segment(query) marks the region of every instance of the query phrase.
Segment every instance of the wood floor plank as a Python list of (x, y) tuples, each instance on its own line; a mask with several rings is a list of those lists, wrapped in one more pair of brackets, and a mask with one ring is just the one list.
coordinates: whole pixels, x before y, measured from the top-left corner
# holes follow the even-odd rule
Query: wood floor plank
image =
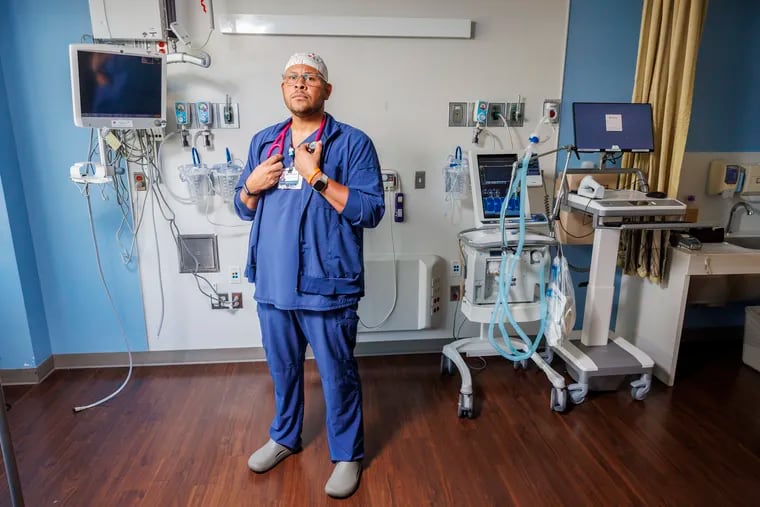
[[(760, 375), (735, 359), (707, 362), (694, 368), (671, 389), (658, 384), (644, 403), (634, 402), (626, 391), (591, 395), (587, 402), (561, 415), (549, 411), (549, 385), (539, 370), (515, 371), (510, 363), (490, 357), (486, 369), (474, 373), (479, 418), (466, 421), (455, 416), (459, 378), (439, 376), (437, 355), (362, 358), (359, 363), (365, 398), (366, 457), (361, 487), (348, 501), (332, 500), (322, 490), (332, 470), (324, 424), (325, 411), (319, 375), (313, 362), (306, 363), (304, 449), (267, 474), (254, 474), (247, 469), (248, 455), (266, 440), (273, 409), (272, 383), (264, 363), (141, 367), (121, 394), (103, 406), (74, 415), (71, 408), (107, 395), (123, 381), (124, 368), (57, 371), (38, 387), (8, 390), (14, 408), (8, 413), (27, 505), (116, 506), (321, 506), (344, 505), (376, 506), (473, 505), (760, 505)], [(0, 473), (0, 507), (10, 505), (4, 475)]]

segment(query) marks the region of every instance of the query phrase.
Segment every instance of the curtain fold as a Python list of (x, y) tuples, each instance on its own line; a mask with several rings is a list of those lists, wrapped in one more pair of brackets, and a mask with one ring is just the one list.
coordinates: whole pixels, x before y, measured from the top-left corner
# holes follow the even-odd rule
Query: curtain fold
[[(644, 0), (632, 103), (651, 103), (653, 111), (655, 150), (652, 154), (624, 154), (621, 166), (638, 168), (645, 172), (650, 191), (661, 191), (672, 197), (677, 196), (690, 120), (698, 51), (707, 10), (707, 0)], [(669, 231), (623, 231), (619, 253), (619, 263), (627, 274), (635, 274), (660, 284), (667, 265)], [(625, 188), (637, 188), (636, 177), (629, 176), (620, 180)]]

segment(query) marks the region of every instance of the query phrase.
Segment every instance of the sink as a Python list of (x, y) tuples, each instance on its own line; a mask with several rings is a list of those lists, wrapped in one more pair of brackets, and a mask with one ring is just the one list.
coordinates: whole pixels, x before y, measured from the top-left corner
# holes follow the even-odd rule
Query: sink
[(731, 244), (741, 247), (749, 249), (760, 249), (760, 237), (726, 237), (725, 241)]

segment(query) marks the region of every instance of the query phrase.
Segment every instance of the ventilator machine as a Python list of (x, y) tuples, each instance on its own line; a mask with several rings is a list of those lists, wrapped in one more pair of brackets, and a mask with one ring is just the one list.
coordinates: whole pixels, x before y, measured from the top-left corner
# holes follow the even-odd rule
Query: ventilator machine
[[(474, 403), (471, 374), (462, 356), (502, 355), (519, 367), (526, 367), (529, 358), (545, 373), (551, 384), (550, 408), (560, 413), (567, 408), (567, 400), (580, 405), (591, 390), (614, 390), (630, 379), (631, 395), (635, 400), (644, 400), (650, 390), (654, 363), (650, 357), (632, 343), (610, 331), (617, 255), (621, 232), (625, 230), (659, 230), (683, 228), (683, 217), (686, 207), (682, 202), (649, 192), (642, 172), (637, 169), (607, 168), (604, 162), (625, 152), (650, 152), (654, 150), (651, 106), (647, 104), (613, 103), (574, 103), (573, 107), (575, 130), (575, 146), (566, 146), (540, 154), (535, 151), (540, 139), (533, 133), (521, 161), (514, 154), (477, 151), (469, 153), (476, 228), (459, 233), (460, 252), (465, 263), (462, 311), (469, 320), (480, 324), (480, 336), (456, 340), (444, 347), (441, 362), (441, 373), (452, 374), (455, 366), (462, 377), (458, 409), (459, 417), (473, 417)], [(595, 231), (587, 296), (581, 329), (573, 331), (575, 324), (574, 293), (562, 249), (555, 239), (554, 229), (560, 207), (592, 216)], [(531, 163), (541, 157), (559, 151), (568, 152), (564, 169), (557, 177), (559, 192), (553, 199), (547, 198), (546, 215), (531, 214), (528, 199), (528, 175)], [(632, 174), (641, 190), (607, 190), (593, 178), (593, 174)], [(600, 153), (600, 164), (596, 168), (568, 169), (571, 153), (580, 151)], [(564, 361), (573, 383), (566, 385), (565, 377), (549, 366), (555, 354)], [(569, 174), (585, 175), (577, 191), (570, 192), (566, 179)], [(534, 323), (530, 337), (522, 325), (529, 322)], [(552, 259), (549, 249), (558, 246), (558, 254)]]

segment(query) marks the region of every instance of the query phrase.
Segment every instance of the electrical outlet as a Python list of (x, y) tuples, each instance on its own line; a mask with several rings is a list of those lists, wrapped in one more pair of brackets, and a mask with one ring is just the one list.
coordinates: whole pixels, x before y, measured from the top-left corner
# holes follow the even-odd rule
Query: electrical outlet
[(451, 264), (451, 274), (456, 277), (462, 276), (461, 275), (461, 265), (459, 261), (452, 261)]
[(136, 191), (147, 191), (147, 183), (145, 175), (143, 172), (133, 172), (133, 179), (134, 187)]
[(154, 143), (159, 142), (163, 142), (165, 134), (164, 133), (165, 129), (162, 127), (158, 128), (153, 128), (148, 131), (148, 134)]
[(242, 309), (243, 307), (243, 294), (240, 292), (235, 292), (231, 293), (231, 308), (234, 309)]
[(230, 266), (229, 269), (229, 283), (234, 284), (240, 284), (241, 282), (241, 278), (240, 267), (238, 266)]
[(502, 116), (506, 117), (506, 104), (502, 102), (489, 102), (488, 109), (488, 113), (486, 125), (489, 127), (501, 127), (505, 126)]
[(229, 307), (229, 293), (216, 293), (216, 297), (211, 299), (211, 308), (216, 310), (217, 309), (225, 309)]
[(449, 301), (459, 301), (460, 297), (460, 286), (456, 285), (454, 286), (450, 286), (450, 296)]

